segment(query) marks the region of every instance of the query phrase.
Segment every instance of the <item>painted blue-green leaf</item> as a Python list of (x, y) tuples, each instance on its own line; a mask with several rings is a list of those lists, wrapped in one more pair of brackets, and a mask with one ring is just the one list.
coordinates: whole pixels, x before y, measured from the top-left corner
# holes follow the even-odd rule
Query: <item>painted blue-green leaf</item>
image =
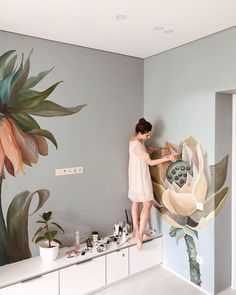
[(32, 109), (28, 109), (27, 112), (33, 115), (35, 115), (43, 117), (48, 117), (65, 116), (74, 114), (78, 112), (84, 107), (87, 105), (79, 105), (75, 107), (63, 107), (51, 101), (44, 101), (36, 107)]
[(38, 197), (38, 203), (37, 207), (31, 215), (38, 211), (44, 204), (47, 200), (49, 196), (49, 191), (46, 189), (41, 189), (32, 193), (25, 191), (15, 196), (10, 205), (8, 209), (7, 216), (7, 225), (9, 236), (11, 243), (15, 249), (19, 259), (25, 259), (31, 257), (31, 254), (29, 246), (28, 227), (28, 219), (31, 202), (34, 197)]
[(2, 80), (0, 82), (0, 94), (1, 102), (2, 104), (6, 104), (8, 103), (11, 90), (11, 86), (12, 80), (14, 76), (14, 72)]

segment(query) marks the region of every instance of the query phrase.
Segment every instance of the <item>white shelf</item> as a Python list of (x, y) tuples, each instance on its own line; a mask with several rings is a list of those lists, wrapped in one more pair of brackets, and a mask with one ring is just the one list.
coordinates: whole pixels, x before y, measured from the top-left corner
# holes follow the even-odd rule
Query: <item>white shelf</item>
[[(93, 247), (91, 253), (87, 252), (84, 256), (80, 255), (76, 257), (70, 258), (66, 258), (66, 253), (70, 248), (62, 248), (57, 259), (50, 264), (45, 264), (39, 256), (20, 261), (20, 262), (13, 263), (0, 267), (0, 288), (1, 288), (41, 276), (45, 274), (71, 266), (97, 257), (123, 249), (128, 248), (135, 245), (135, 239), (132, 238), (127, 242), (120, 247), (117, 246), (116, 243), (110, 243), (105, 251), (99, 254)], [(161, 234), (153, 234), (150, 238), (146, 239), (146, 241), (163, 237)], [(81, 246), (81, 250), (87, 247), (83, 243)], [(106, 238), (103, 239), (106, 240)]]

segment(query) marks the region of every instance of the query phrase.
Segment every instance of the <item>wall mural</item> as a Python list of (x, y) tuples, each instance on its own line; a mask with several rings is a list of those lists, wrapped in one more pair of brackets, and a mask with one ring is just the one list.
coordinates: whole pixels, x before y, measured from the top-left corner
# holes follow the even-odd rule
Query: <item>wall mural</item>
[(14, 54), (15, 50), (10, 50), (0, 56), (0, 266), (31, 257), (31, 252), (29, 247), (28, 228), (28, 222), (29, 210), (32, 199), (38, 195), (38, 205), (33, 214), (41, 208), (49, 197), (49, 191), (46, 189), (41, 189), (34, 192), (24, 191), (16, 195), (13, 199), (7, 211), (6, 222), (3, 215), (1, 201), (1, 187), (5, 172), (14, 176), (20, 171), (24, 171), (25, 165), (31, 166), (37, 163), (39, 155), (48, 156), (48, 147), (46, 139), (50, 140), (57, 149), (57, 143), (55, 138), (52, 133), (45, 129), (41, 129), (37, 122), (31, 115), (44, 117), (67, 116), (78, 112), (86, 105), (79, 105), (75, 107), (64, 107), (53, 102), (47, 99), (60, 82), (56, 83), (47, 89), (41, 92), (32, 89), (52, 70), (40, 72), (37, 76), (28, 77), (30, 69), (30, 60), (31, 52), (25, 62), (23, 56), (19, 67), (15, 66), (18, 55)]
[(171, 237), (175, 237), (177, 244), (181, 238), (184, 238), (187, 249), (189, 261), (191, 281), (200, 286), (201, 286), (201, 276), (199, 263), (197, 261), (197, 252), (194, 240), (198, 238), (198, 230), (207, 226), (209, 220), (213, 218), (219, 211), (223, 205), (227, 195), (228, 187), (222, 188), (226, 178), (228, 159), (228, 155), (218, 163), (209, 167), (207, 163), (207, 154), (203, 150), (201, 146), (193, 137), (189, 137), (179, 146), (170, 143), (166, 143), (165, 147), (156, 151), (152, 158), (157, 158), (165, 155), (171, 152), (178, 154), (178, 160), (170, 164), (162, 164), (151, 168), (151, 173), (155, 198), (154, 205), (157, 209), (164, 220), (171, 225), (169, 233)]

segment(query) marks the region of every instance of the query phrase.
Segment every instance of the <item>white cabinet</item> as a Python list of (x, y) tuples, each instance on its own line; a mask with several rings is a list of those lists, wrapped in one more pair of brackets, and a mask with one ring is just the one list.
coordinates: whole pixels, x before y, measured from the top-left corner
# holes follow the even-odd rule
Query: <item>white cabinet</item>
[(126, 248), (106, 255), (107, 269), (106, 273), (107, 275), (107, 284), (110, 284), (114, 282), (122, 279), (128, 276), (129, 275), (128, 268), (129, 263), (128, 254), (128, 248)]
[(16, 285), (11, 285), (11, 286), (0, 289), (0, 295), (14, 295), (19, 294), (19, 292), (20, 284), (14, 284)]
[(58, 286), (59, 287), (58, 275), (58, 271), (56, 271), (51, 273), (34, 278), (2, 289), (0, 289), (0, 295), (40, 295), (44, 294), (57, 295), (59, 294)]
[(80, 263), (74, 265), (60, 270), (60, 295), (80, 295), (88, 293), (105, 286), (105, 255)]
[(148, 241), (143, 243), (141, 252), (137, 250), (136, 246), (133, 246), (129, 248), (130, 269), (130, 275), (134, 274), (159, 264), (162, 262), (162, 239), (152, 239), (154, 240)]
[(0, 289), (0, 295), (40, 295), (44, 294), (57, 295), (82, 295), (90, 293), (116, 282), (126, 278), (129, 276), (159, 264), (162, 262), (162, 238), (159, 234), (151, 239), (143, 242), (143, 249), (137, 252), (135, 239), (129, 240), (124, 246), (124, 248), (118, 248), (115, 243), (109, 245), (108, 249), (104, 253), (98, 254), (96, 250), (83, 256), (81, 255), (72, 259), (66, 257), (65, 252), (61, 252), (59, 258), (49, 265), (43, 264), (39, 256), (5, 266), (0, 268), (0, 286), (10, 286)]

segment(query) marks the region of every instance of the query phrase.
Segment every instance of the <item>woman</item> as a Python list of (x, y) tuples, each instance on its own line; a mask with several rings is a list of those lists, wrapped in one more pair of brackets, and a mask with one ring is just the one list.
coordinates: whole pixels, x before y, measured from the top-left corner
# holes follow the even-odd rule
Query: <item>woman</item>
[[(135, 135), (131, 138), (129, 146), (129, 189), (128, 196), (132, 202), (133, 233), (136, 238), (137, 242), (137, 248), (141, 251), (144, 233), (146, 226), (150, 216), (150, 213), (153, 202), (153, 192), (151, 178), (149, 170), (149, 165), (152, 166), (157, 165), (164, 162), (176, 160), (174, 155), (169, 155), (160, 159), (152, 160), (150, 159), (149, 155), (153, 150), (153, 148), (149, 148), (147, 153), (144, 143), (146, 140), (150, 138), (152, 127), (152, 125), (143, 118), (141, 118), (136, 126), (135, 131), (136, 131)], [(143, 202), (143, 207), (141, 211), (141, 205)]]

